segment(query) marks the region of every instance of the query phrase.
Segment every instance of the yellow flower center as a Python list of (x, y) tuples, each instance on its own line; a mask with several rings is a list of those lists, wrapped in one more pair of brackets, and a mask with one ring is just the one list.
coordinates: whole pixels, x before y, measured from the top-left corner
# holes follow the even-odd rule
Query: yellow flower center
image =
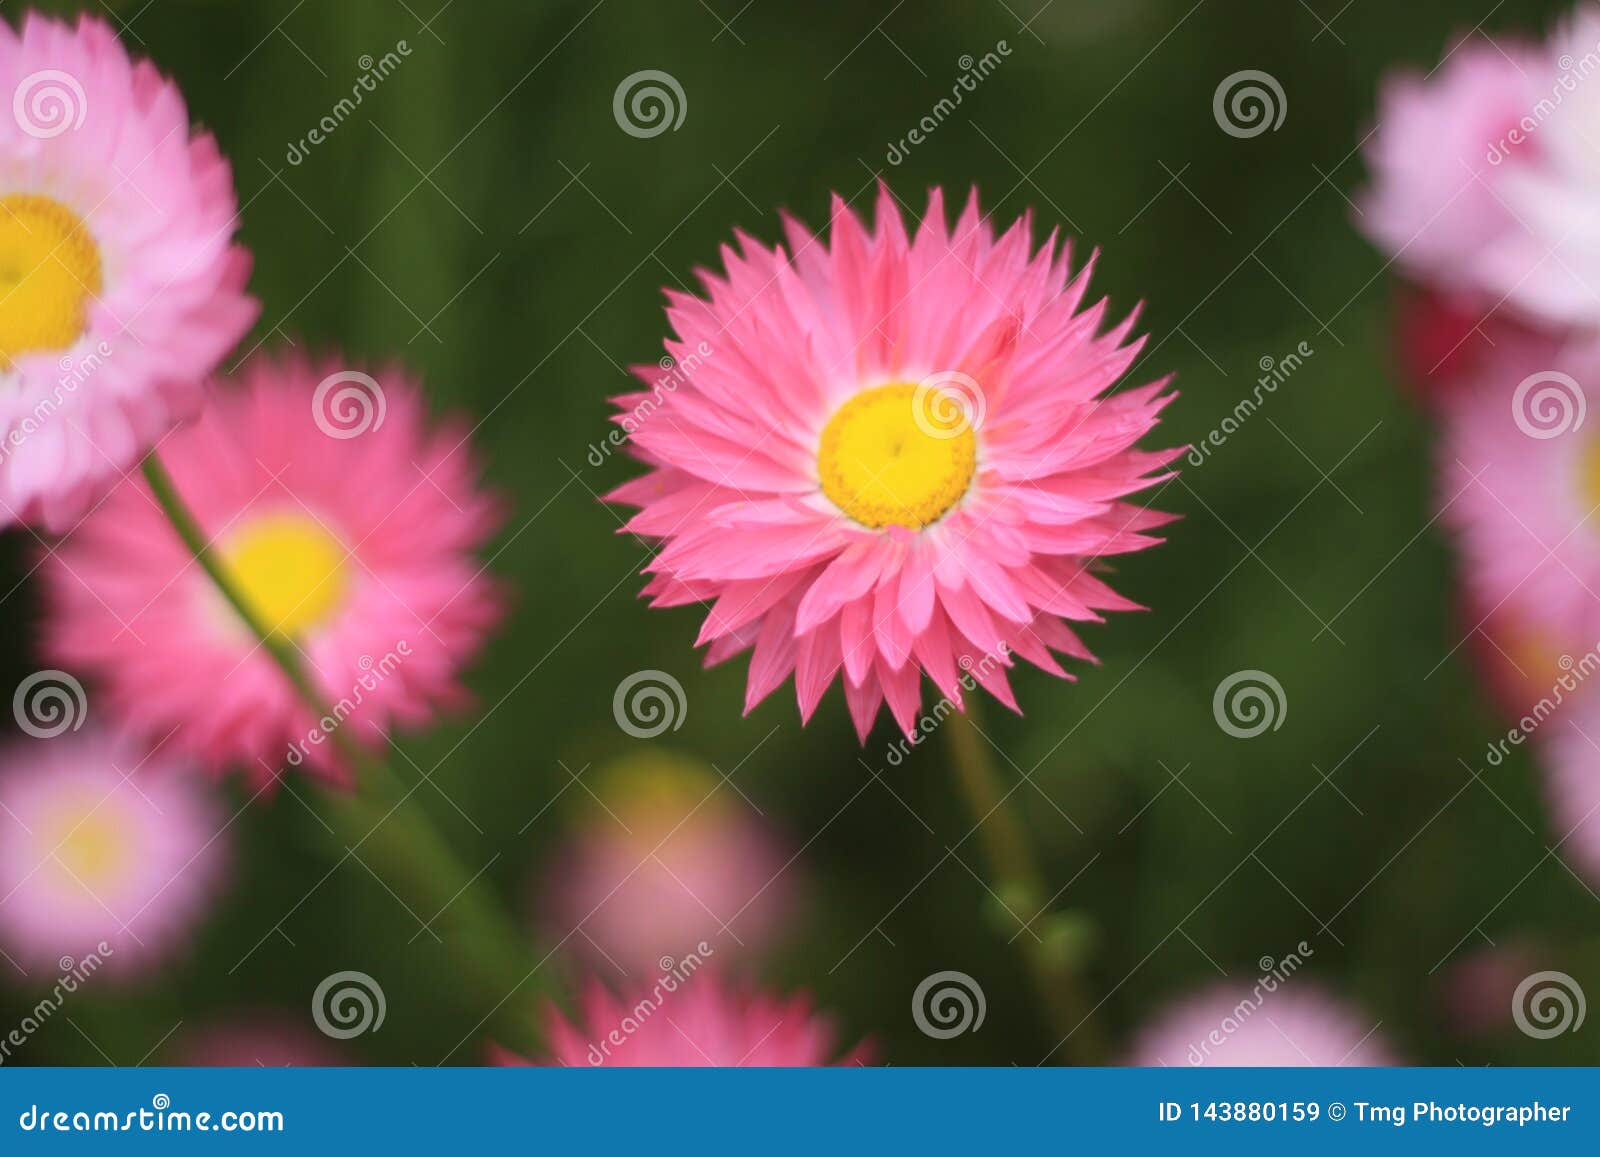
[(348, 587), (346, 551), (342, 543), (310, 516), (288, 513), (260, 516), (232, 534), (221, 552), (225, 565), (243, 597), (269, 630), (284, 636), (297, 637), (325, 622), (342, 602)]
[(55, 829), (54, 853), (69, 874), (92, 892), (111, 884), (128, 868), (129, 845), (126, 835), (113, 816), (105, 813), (106, 808), (96, 809), (96, 804), (91, 800), (80, 809), (75, 806), (62, 815)]
[(824, 494), (844, 513), (862, 525), (876, 529), (894, 525), (920, 530), (948, 512), (968, 490), (976, 470), (977, 438), (960, 408), (909, 383), (895, 383), (860, 391), (837, 410), (825, 426), (818, 455), (818, 469)]
[(9, 369), (17, 357), (36, 352), (64, 350), (72, 346), (84, 330), (89, 302), (102, 291), (102, 269), (99, 249), (83, 222), (65, 206), (46, 197), (25, 194), (0, 196), (0, 369)]

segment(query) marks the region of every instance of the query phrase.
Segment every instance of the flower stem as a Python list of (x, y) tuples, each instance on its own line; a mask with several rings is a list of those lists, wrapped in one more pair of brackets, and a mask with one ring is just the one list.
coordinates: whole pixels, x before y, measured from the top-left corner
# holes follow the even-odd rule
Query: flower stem
[(1059, 1048), (1072, 1063), (1095, 1064), (1101, 1053), (1089, 1019), (1090, 1005), (1082, 996), (1079, 975), (1092, 946), (1093, 927), (1079, 914), (1045, 914), (1051, 899), (1032, 851), (1027, 832), (1000, 781), (988, 752), (991, 744), (975, 720), (976, 696), (968, 696), (963, 711), (952, 712), (944, 723), (954, 769), (995, 880), (997, 926), (1004, 932), (1020, 921), (1025, 925), (1012, 936), (1031, 974), (1039, 996), (1061, 1041)]
[[(483, 873), (469, 873), (438, 833), (424, 812), (385, 761), (364, 749), (343, 728), (329, 728), (330, 740), (355, 780), (349, 792), (327, 793), (323, 802), (348, 856), (376, 859), (399, 884), (399, 893), (425, 931), (445, 946), (466, 985), (491, 1008), (484, 1021), (494, 1021), (505, 1045), (528, 1048), (538, 1041), (538, 1008), (543, 985), (531, 982), (537, 970), (526, 942), (478, 878)], [(314, 719), (326, 717), (326, 703), (288, 639), (264, 623), (230, 576), (159, 458), (153, 452), (143, 461), (143, 475), (159, 507), (190, 554), (279, 668)]]

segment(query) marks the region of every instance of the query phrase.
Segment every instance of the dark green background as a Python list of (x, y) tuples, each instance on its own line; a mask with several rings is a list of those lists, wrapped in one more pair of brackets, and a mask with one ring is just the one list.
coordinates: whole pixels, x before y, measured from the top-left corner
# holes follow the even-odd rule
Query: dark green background
[[(1450, 1035), (1437, 1009), (1437, 964), (1487, 938), (1533, 942), (1539, 966), (1572, 972), (1600, 998), (1600, 905), (1557, 860), (1527, 751), (1487, 770), (1483, 746), (1502, 729), (1459, 650), (1451, 555), (1432, 518), (1429, 428), (1397, 388), (1387, 338), (1393, 277), (1351, 224), (1378, 79), (1397, 66), (1431, 64), (1492, 5), (1324, 0), (1023, 0), (888, 4), (710, 0), (521, 3), (456, 0), (424, 28), (442, 0), (238, 3), (115, 2), (129, 44), (173, 74), (234, 163), (263, 318), (256, 336), (378, 360), (397, 354), (422, 374), (439, 408), (490, 416), (476, 439), (492, 479), (515, 504), (493, 568), (516, 592), (516, 611), (470, 679), (490, 714), (457, 749), (470, 719), (404, 742), (486, 834), (481, 838), (431, 790), (416, 797), (464, 852), (523, 910), (570, 813), (560, 806), (517, 835), (576, 769), (638, 748), (612, 721), (612, 690), (642, 666), (675, 673), (691, 706), (672, 746), (714, 761), (797, 842), (815, 900), (786, 953), (759, 970), (774, 985), (803, 987), (893, 1063), (1036, 1063), (1054, 1043), (980, 883), (952, 857), (917, 884), (969, 830), (937, 742), (888, 767), (886, 726), (859, 747), (836, 689), (802, 731), (789, 688), (741, 719), (744, 661), (705, 673), (692, 649), (699, 613), (650, 610), (635, 598), (645, 551), (594, 498), (635, 470), (623, 459), (588, 465), (627, 366), (661, 356), (661, 285), (685, 283), (737, 226), (774, 241), (779, 205), (818, 223), (833, 189), (866, 206), (877, 174), (919, 207), (928, 186), (977, 187), (1000, 221), (1027, 209), (1104, 252), (1096, 284), (1120, 309), (1146, 302), (1140, 380), (1175, 370), (1180, 390), (1158, 444), (1199, 440), (1252, 388), (1259, 361), (1308, 342), (1314, 356), (1210, 462), (1168, 485), (1155, 505), (1183, 513), (1164, 548), (1122, 561), (1117, 586), (1153, 609), (1088, 632), (1105, 664), (1071, 685), (1031, 672), (1014, 679), (1026, 718), (991, 709), (985, 725), (1038, 786), (1018, 792), (1054, 888), (1085, 868), (1064, 899), (1099, 922), (1101, 949), (1089, 976), (1099, 1033), (1116, 1047), (1167, 998), (1311, 942), (1310, 973), (1368, 1008), (1402, 1057), (1427, 1064), (1600, 1061), (1595, 1028), (1543, 1043), (1509, 1032), (1471, 1044)], [(135, 1063), (180, 1019), (189, 1028), (241, 1006), (275, 1009), (301, 1025), (316, 982), (342, 967), (379, 975), (389, 998), (385, 1028), (351, 1046), (367, 1062), (435, 1063), (485, 1011), (452, 987), (448, 953), (409, 941), (417, 925), (369, 874), (350, 864), (334, 873), (234, 975), (227, 970), (322, 877), (337, 855), (305, 808), (285, 794), (243, 817), (237, 882), (190, 959), (135, 992), (93, 991), (66, 1010), (117, 1063)], [(917, 981), (947, 967), (977, 976), (990, 1003), (983, 1030), (945, 1043), (918, 1033), (907, 1008)], [(1272, 671), (1289, 698), (1284, 726), (1250, 742), (1229, 738), (1212, 720), (1212, 690), (1241, 667)], [(1221, 78), (1250, 67), (1276, 75), (1289, 101), (1282, 129), (1247, 141), (1222, 134), (1210, 106)], [(647, 141), (620, 132), (610, 105), (621, 78), (647, 67), (671, 72), (689, 97), (682, 128)], [(362, 54), (380, 56), (404, 38), (412, 57), (298, 168), (284, 154), (355, 83)], [(963, 54), (981, 56), (1005, 39), (1012, 56), (900, 166), (884, 154), (956, 82)], [(8, 678), (32, 671), (33, 592), (25, 586), (6, 600)], [(28, 1060), (101, 1063), (84, 1036), (58, 1020), (35, 1040)], [(1503, 2), (1484, 30), (1541, 30), (1562, 4)], [(10, 534), (0, 582), (22, 579), (30, 543)], [(15, 1022), (31, 999), (0, 993), (0, 1025)], [(957, 850), (983, 872), (975, 838)]]

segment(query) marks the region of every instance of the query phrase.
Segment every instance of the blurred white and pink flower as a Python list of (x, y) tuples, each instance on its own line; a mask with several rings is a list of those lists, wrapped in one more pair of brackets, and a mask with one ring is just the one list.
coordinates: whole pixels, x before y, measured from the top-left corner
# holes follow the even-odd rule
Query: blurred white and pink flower
[(1221, 984), (1182, 999), (1160, 1012), (1139, 1033), (1126, 1063), (1139, 1066), (1251, 1067), (1266, 1066), (1385, 1066), (1397, 1063), (1379, 1031), (1380, 1022), (1307, 981), (1297, 978), (1269, 993), (1234, 984)]
[(15, 743), (0, 753), (0, 947), (23, 969), (71, 969), (66, 962), (101, 957), (95, 968), (124, 975), (141, 971), (180, 952), (217, 893), (229, 858), (226, 817), (207, 795), (207, 785), (170, 752), (148, 753), (90, 725), (81, 731)]
[(794, 917), (801, 888), (791, 855), (770, 825), (716, 773), (696, 760), (653, 751), (616, 762), (595, 775), (575, 802), (582, 817), (554, 866), (541, 876), (542, 902), (550, 932), (597, 968), (619, 968), (631, 984), (652, 977), (704, 941), (721, 957), (772, 949)]

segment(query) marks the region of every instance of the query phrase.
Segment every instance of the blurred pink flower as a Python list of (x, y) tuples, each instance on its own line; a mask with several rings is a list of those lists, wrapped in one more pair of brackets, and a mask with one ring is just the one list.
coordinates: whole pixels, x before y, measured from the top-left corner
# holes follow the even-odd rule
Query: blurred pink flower
[(315, 721), (271, 659), (181, 546), (141, 481), (125, 481), (41, 566), (48, 601), (45, 648), (62, 665), (100, 680), (104, 701), (129, 728), (218, 767), (237, 763), (262, 782), (300, 763), (333, 775), (340, 771), (328, 735), (342, 726), (361, 744), (378, 747), (390, 726), (419, 726), (468, 700), (459, 675), (501, 616), (501, 596), (474, 554), (500, 523), (499, 503), (481, 488), (465, 428), (455, 423), (430, 429), (423, 400), (410, 378), (396, 367), (371, 375), (290, 355), (277, 362), (259, 354), (239, 385), (219, 388), (206, 415), (167, 440), (161, 455), (223, 563), (261, 618), (300, 650), (332, 714)]
[(0, 19), (0, 90), (8, 99), (0, 124), (0, 287), (5, 300), (0, 330), (0, 524), (35, 519), (63, 532), (171, 427), (200, 409), (201, 384), (252, 324), (260, 307), (244, 292), (251, 262), (245, 250), (230, 243), (238, 222), (231, 170), (210, 134), (192, 134), (182, 93), (147, 60), (133, 60), (105, 22), (82, 16), (76, 26), (28, 12), (17, 31)]
[(1507, 652), (1545, 691), (1600, 640), (1600, 520), (1600, 442), (1595, 433), (1600, 415), (1588, 416), (1600, 378), (1600, 348), (1566, 346), (1546, 364), (1529, 363), (1515, 356), (1494, 358), (1441, 409), (1438, 497), (1442, 523), (1455, 533), (1469, 608), (1502, 616), (1516, 625), (1518, 637), (1537, 641), (1531, 653), (1549, 655), (1559, 666), (1536, 660), (1529, 668), (1510, 647)]
[(1575, 870), (1600, 887), (1600, 704), (1591, 696), (1580, 708), (1554, 724), (1542, 739), (1544, 779), (1554, 846)]
[[(863, 1043), (839, 1057), (835, 1032), (829, 1021), (815, 1013), (807, 996), (776, 997), (738, 989), (710, 970), (678, 980), (668, 991), (659, 984), (633, 991), (621, 1001), (598, 982), (591, 982), (582, 993), (580, 1018), (570, 1022), (552, 1005), (545, 1028), (551, 1054), (539, 1063), (564, 1066), (657, 1067), (810, 1067), (867, 1063), (871, 1049)], [(495, 1064), (514, 1065), (531, 1063), (497, 1047), (490, 1052)]]
[(1170, 516), (1121, 500), (1170, 476), (1161, 472), (1181, 452), (1136, 450), (1171, 397), (1163, 380), (1103, 397), (1131, 366), (1142, 342), (1127, 343), (1134, 316), (1103, 331), (1106, 302), (1082, 310), (1092, 260), (1074, 275), (1054, 235), (1035, 253), (1027, 215), (997, 239), (974, 194), (952, 230), (937, 188), (913, 238), (889, 189), (881, 186), (873, 232), (836, 196), (827, 242), (785, 217), (790, 250), (770, 249), (744, 234), (722, 252), (724, 273), (701, 272), (707, 298), (668, 289), (670, 372), (652, 365), (635, 371), (651, 389), (619, 397), (616, 421), (650, 471), (610, 493), (609, 501), (639, 508), (625, 530), (661, 544), (644, 591), (658, 607), (715, 602), (699, 636), (712, 664), (751, 650), (745, 707), (750, 710), (793, 674), (801, 718), (807, 721), (841, 670), (846, 704), (863, 742), (883, 702), (908, 736), (916, 727), (924, 672), (956, 707), (975, 684), (1017, 709), (1005, 672), (1016, 656), (1065, 677), (1053, 653), (1092, 658), (1068, 623), (1100, 621), (1100, 611), (1136, 609), (1093, 574), (1103, 558), (1149, 547)]
[(1458, 43), (1428, 77), (1409, 71), (1388, 78), (1380, 95), (1376, 127), (1365, 148), (1373, 183), (1359, 203), (1358, 224), (1395, 263), (1413, 278), (1477, 304), (1494, 304), (1504, 258), (1495, 258), (1495, 277), (1486, 266), (1490, 254), (1532, 239), (1504, 203), (1504, 184), (1515, 174), (1543, 161), (1536, 140), (1512, 145), (1507, 136), (1534, 109), (1546, 71), (1544, 57), (1536, 46), (1511, 41), (1495, 44), (1471, 36)]
[(191, 1067), (331, 1067), (347, 1065), (351, 1062), (328, 1038), (283, 1014), (251, 1013), (207, 1025), (193, 1032), (185, 1033), (175, 1052), (174, 1064)]
[(1573, 17), (1538, 46), (1512, 40), (1492, 42), (1472, 34), (1457, 43), (1427, 78), (1409, 73), (1391, 79), (1381, 97), (1377, 125), (1367, 149), (1374, 185), (1359, 207), (1361, 228), (1410, 276), (1458, 298), (1485, 315), (1500, 303), (1541, 325), (1558, 328), (1600, 326), (1600, 174), (1591, 129), (1600, 119), (1600, 91), (1590, 78), (1600, 46), (1600, 7), (1584, 2)]
[(1220, 984), (1168, 1006), (1140, 1031), (1127, 1063), (1139, 1066), (1251, 1067), (1256, 1066), (1384, 1066), (1396, 1063), (1378, 1031), (1378, 1021), (1332, 997), (1306, 979), (1290, 978), (1272, 992), (1231, 984)]
[(778, 838), (752, 807), (698, 762), (652, 751), (614, 764), (594, 779), (591, 789), (601, 803), (585, 809), (584, 821), (553, 868), (540, 876), (551, 892), (544, 899), (553, 916), (555, 938), (591, 957), (593, 967), (619, 966), (632, 984), (653, 977), (704, 940), (722, 955), (769, 948), (793, 913), (797, 889), (794, 869)]
[(13, 743), (0, 753), (0, 947), (42, 984), (55, 970), (129, 973), (165, 960), (182, 948), (218, 889), (227, 857), (226, 818), (207, 796), (205, 786), (166, 751), (148, 755), (90, 726), (85, 730)]
[(1480, 1036), (1510, 1027), (1513, 1022), (1514, 996), (1519, 984), (1539, 967), (1532, 952), (1524, 944), (1481, 945), (1448, 964), (1440, 976), (1438, 992), (1442, 1012), (1452, 1029), (1462, 1036)]
[(1514, 316), (1510, 310), (1423, 288), (1404, 286), (1396, 293), (1394, 342), (1396, 359), (1403, 379), (1419, 400), (1430, 406), (1439, 405), (1498, 361), (1515, 360), (1529, 366), (1547, 366), (1562, 347), (1565, 335), (1534, 327)]

